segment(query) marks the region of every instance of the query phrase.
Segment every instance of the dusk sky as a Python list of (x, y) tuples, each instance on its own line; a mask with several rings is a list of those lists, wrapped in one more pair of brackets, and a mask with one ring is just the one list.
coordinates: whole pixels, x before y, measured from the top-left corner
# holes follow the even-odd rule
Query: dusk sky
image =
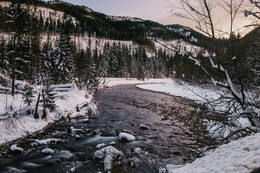
[[(109, 15), (119, 16), (123, 16), (138, 17), (146, 20), (150, 20), (158, 22), (162, 24), (179, 24), (190, 27), (195, 29), (195, 24), (192, 22), (183, 18), (178, 17), (171, 14), (172, 9), (171, 4), (175, 6), (179, 6), (180, 0), (63, 0), (73, 4), (87, 6), (95, 11), (103, 13)], [(223, 10), (216, 10), (214, 16), (218, 17), (214, 19), (220, 30), (224, 30), (228, 32), (229, 24), (229, 16), (227, 16)], [(242, 12), (240, 17), (236, 20), (239, 21), (234, 26), (236, 29), (244, 26), (249, 23), (244, 16)], [(240, 30), (242, 36), (245, 31)], [(250, 28), (245, 29), (250, 31)]]
[[(170, 10), (172, 9), (168, 0), (63, 0), (65, 1), (73, 4), (82, 5), (89, 7), (95, 11), (101, 12), (105, 14), (119, 16), (124, 16), (139, 17), (139, 18), (151, 20), (156, 21), (163, 24), (176, 24), (174, 23), (187, 24), (182, 22), (184, 20), (179, 20), (178, 21), (176, 17), (171, 16)], [(178, 0), (169, 0), (172, 2), (177, 3), (180, 1)]]

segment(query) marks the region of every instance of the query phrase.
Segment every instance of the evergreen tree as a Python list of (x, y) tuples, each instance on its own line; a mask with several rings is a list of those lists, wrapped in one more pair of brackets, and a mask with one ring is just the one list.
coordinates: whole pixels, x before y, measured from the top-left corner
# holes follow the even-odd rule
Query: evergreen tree
[[(55, 77), (53, 73), (56, 69), (55, 63), (53, 58), (54, 54), (52, 47), (52, 46), (49, 41), (49, 37), (48, 36), (47, 42), (44, 44), (40, 54), (39, 69), (39, 76), (37, 76), (41, 79), (40, 83), (46, 83), (46, 81), (53, 81)], [(54, 84), (53, 82), (52, 84)]]
[(71, 52), (71, 45), (72, 47), (70, 40), (70, 29), (69, 31), (70, 22), (68, 21), (64, 21), (62, 25), (63, 25), (62, 30), (59, 35), (59, 37), (57, 41), (56, 42), (56, 47), (57, 47), (54, 52), (55, 68), (56, 66), (55, 72), (54, 70), (55, 78), (54, 80), (56, 84), (60, 83), (67, 83), (71, 81), (73, 77), (73, 58)]
[(99, 69), (103, 69), (103, 76), (109, 76), (110, 74), (109, 59), (110, 61), (110, 46), (109, 42), (106, 42), (104, 45), (103, 50), (103, 54), (101, 58), (100, 66), (101, 68)]
[(45, 86), (45, 96), (44, 94), (45, 100), (44, 98), (45, 102), (45, 106), (47, 110), (48, 108), (50, 111), (50, 112), (54, 111), (56, 107), (55, 100), (55, 95), (56, 95), (54, 91), (53, 92), (53, 87), (51, 87), (51, 86), (48, 81)]
[(0, 73), (7, 74), (8, 69), (8, 65), (9, 63), (7, 57), (7, 48), (5, 44), (5, 40), (2, 38), (0, 45)]
[(114, 42), (109, 51), (109, 54), (107, 55), (108, 57), (108, 66), (109, 64), (108, 74), (113, 77), (118, 77), (118, 73), (119, 61), (118, 57), (119, 51), (117, 46), (115, 42)]
[(26, 20), (28, 16), (28, 11), (24, 8), (21, 7), (21, 4), (19, 0), (13, 0), (10, 6), (7, 11), (7, 16), (8, 16), (6, 25), (8, 25), (7, 27), (11, 29), (10, 31), (11, 39), (8, 45), (8, 56), (10, 64), (12, 83), (12, 95), (14, 95), (15, 89), (15, 82), (16, 78), (20, 79), (24, 79), (25, 77), (25, 73), (27, 69), (28, 61), (28, 51), (26, 42), (28, 38), (27, 37), (26, 33), (28, 32), (27, 24)]

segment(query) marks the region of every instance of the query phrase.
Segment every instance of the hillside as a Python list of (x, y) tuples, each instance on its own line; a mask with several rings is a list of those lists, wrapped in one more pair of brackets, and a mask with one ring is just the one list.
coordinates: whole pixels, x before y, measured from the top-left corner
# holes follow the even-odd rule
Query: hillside
[[(56, 32), (55, 27), (63, 18), (61, 13), (65, 14), (73, 19), (74, 28), (72, 33), (82, 34), (86, 34), (101, 38), (105, 38), (115, 40), (131, 40), (135, 42), (140, 44), (147, 45), (150, 43), (148, 38), (157, 38), (165, 40), (182, 39), (189, 42), (191, 40), (186, 38), (183, 34), (171, 29), (167, 26), (162, 25), (156, 22), (129, 17), (115, 16), (108, 16), (104, 14), (96, 12), (89, 8), (84, 6), (79, 6), (61, 2), (59, 3), (54, 3), (50, 2), (46, 3), (41, 1), (36, 1), (34, 5), (36, 5), (36, 16), (38, 16), (39, 20), (43, 20), (44, 29), (42, 28), (44, 32)], [(201, 37), (197, 32), (196, 34), (195, 39), (198, 39), (198, 36)], [(29, 0), (25, 1), (21, 1), (31, 4)], [(171, 28), (174, 26), (172, 24)]]

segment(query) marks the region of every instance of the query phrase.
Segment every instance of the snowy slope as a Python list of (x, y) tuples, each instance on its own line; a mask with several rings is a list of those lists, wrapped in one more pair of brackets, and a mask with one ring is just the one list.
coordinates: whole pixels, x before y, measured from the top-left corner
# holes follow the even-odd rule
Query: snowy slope
[(260, 139), (260, 132), (251, 136), (246, 137), (221, 146), (216, 149), (209, 152), (204, 157), (196, 159), (195, 161), (190, 164), (187, 164), (183, 166), (167, 165), (167, 170), (171, 173), (229, 173), (247, 173), (259, 167), (260, 167), (260, 147), (259, 143)]
[[(31, 13), (35, 13), (38, 18), (40, 18), (40, 16), (41, 16), (44, 22), (48, 19), (50, 18), (56, 22), (59, 20), (62, 22), (64, 20), (63, 17), (65, 13), (64, 12), (50, 9), (51, 8), (41, 7), (37, 6), (36, 9), (34, 6), (30, 6), (30, 11)], [(0, 6), (5, 7), (11, 6), (10, 5), (11, 3), (9, 2), (0, 2)], [(72, 19), (73, 23), (75, 24), (77, 21), (74, 17), (67, 15), (65, 15), (69, 18), (67, 19)], [(27, 8), (26, 6), (25, 8)]]

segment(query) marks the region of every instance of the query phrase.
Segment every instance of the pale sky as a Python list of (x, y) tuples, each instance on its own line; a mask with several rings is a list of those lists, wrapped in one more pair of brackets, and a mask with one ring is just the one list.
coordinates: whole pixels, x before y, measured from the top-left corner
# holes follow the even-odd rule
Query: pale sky
[[(103, 13), (109, 15), (119, 16), (123, 16), (138, 17), (146, 20), (150, 20), (155, 21), (162, 24), (179, 24), (190, 27), (195, 29), (195, 23), (189, 20), (172, 15), (171, 12), (172, 9), (171, 4), (175, 6), (179, 6), (180, 0), (63, 0), (73, 4), (87, 6), (95, 11)], [(222, 10), (215, 9), (217, 10), (214, 13), (216, 17), (215, 19), (218, 29), (224, 30), (228, 33), (229, 23), (229, 17), (225, 13), (222, 8)], [(248, 24), (248, 20), (244, 17), (243, 12), (242, 8), (240, 18), (237, 18), (236, 24), (234, 26), (236, 29), (244, 26)], [(242, 35), (247, 31), (240, 30)], [(249, 2), (249, 0), (245, 0), (245, 2)], [(249, 29), (251, 28), (246, 28)]]
[[(146, 20), (150, 20), (158, 22), (162, 24), (174, 24), (178, 23), (180, 24), (187, 25), (191, 22), (185, 21), (187, 22), (183, 22), (183, 19), (178, 19), (175, 15), (175, 17), (171, 15), (171, 9), (173, 9), (169, 6), (171, 5), (168, 0), (63, 0), (65, 1), (74, 4), (87, 6), (95, 11), (103, 13), (109, 15), (119, 16), (123, 16), (138, 17)], [(180, 1), (178, 0), (169, 0), (174, 3), (178, 3)]]

